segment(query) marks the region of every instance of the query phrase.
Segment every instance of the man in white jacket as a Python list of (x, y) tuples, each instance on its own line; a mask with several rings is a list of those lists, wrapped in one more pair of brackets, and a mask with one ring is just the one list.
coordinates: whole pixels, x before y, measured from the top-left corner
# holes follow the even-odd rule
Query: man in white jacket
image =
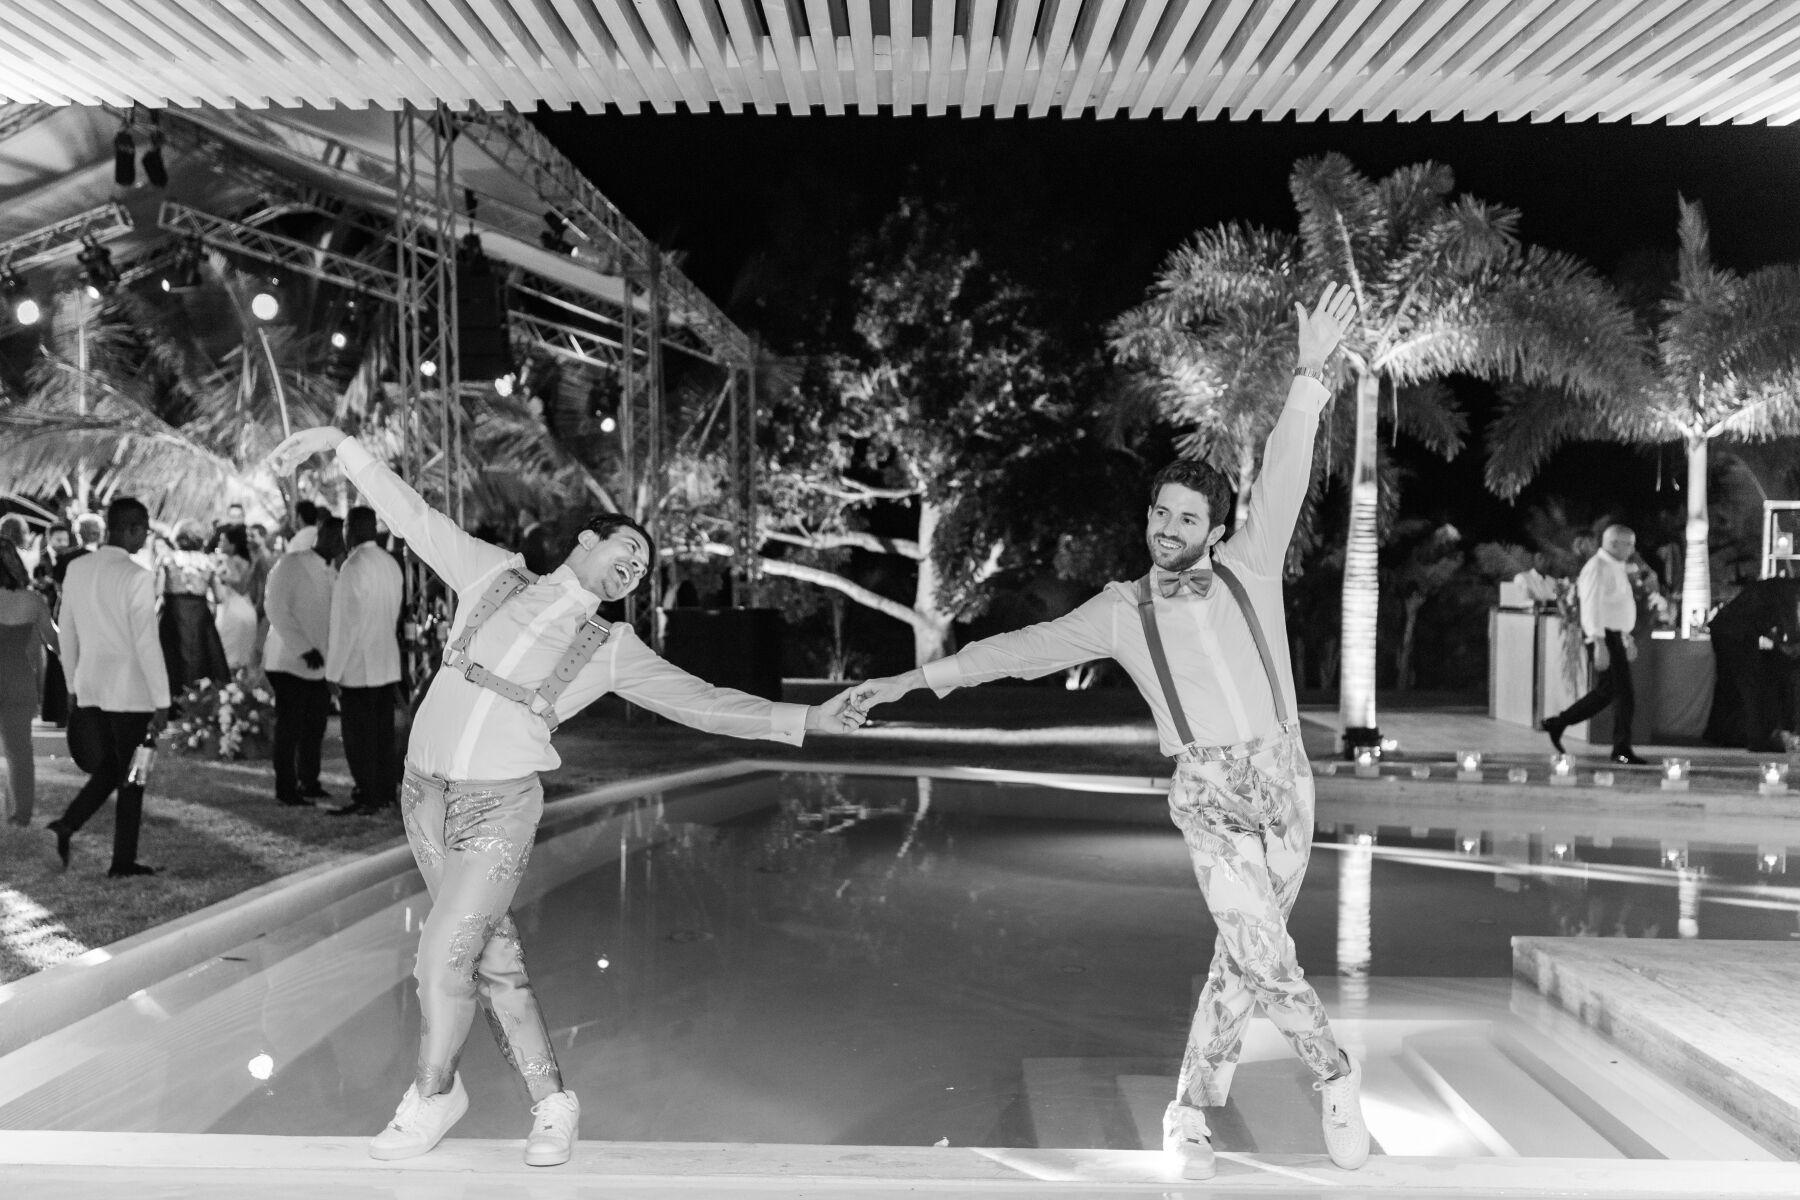
[(315, 800), (328, 797), (319, 780), (321, 752), (329, 710), (329, 690), (325, 680), (332, 593), (337, 573), (330, 563), (342, 551), (342, 522), (329, 516), (320, 522), (312, 549), (285, 554), (271, 569), (264, 600), (269, 626), (262, 662), (275, 697), (276, 712), (273, 743), (276, 801), (287, 806), (311, 806)]
[(332, 815), (373, 814), (392, 807), (396, 798), (395, 723), (395, 690), (401, 678), (401, 660), (396, 630), (404, 586), (399, 565), (379, 544), (376, 515), (372, 507), (351, 507), (345, 521), (345, 540), (349, 548), (332, 593), (325, 677), (338, 691), (342, 742), (354, 783), (351, 805), (331, 810)]

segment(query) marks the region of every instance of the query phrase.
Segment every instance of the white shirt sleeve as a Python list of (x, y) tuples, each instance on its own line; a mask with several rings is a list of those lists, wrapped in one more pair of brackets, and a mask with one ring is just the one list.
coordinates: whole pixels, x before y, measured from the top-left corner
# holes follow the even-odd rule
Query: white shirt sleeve
[(955, 654), (923, 665), (924, 679), (940, 697), (959, 686), (967, 686), (1002, 678), (1034, 679), (1068, 667), (1113, 656), (1113, 624), (1118, 602), (1103, 591), (1063, 617), (978, 640)]
[[(641, 641), (630, 627), (620, 624), (616, 629), (609, 656), (612, 690), (625, 699), (668, 718), (701, 731), (748, 739), (766, 739), (799, 746), (804, 740), (807, 705), (776, 702), (733, 689), (715, 686), (662, 659)], [(599, 654), (581, 674), (596, 669), (607, 670)]]
[[(1257, 574), (1279, 577), (1310, 480), (1314, 446), (1321, 410), (1332, 393), (1311, 376), (1294, 376), (1287, 400), (1266, 442), (1260, 472), (1252, 485), (1244, 527), (1230, 537), (1231, 562)], [(1220, 515), (1214, 515), (1214, 524), (1220, 523)]]
[(1583, 633), (1587, 640), (1597, 642), (1604, 641), (1605, 627), (1603, 616), (1606, 579), (1600, 555), (1596, 554), (1588, 559), (1579, 572), (1577, 583), (1578, 610)]
[(466, 533), (449, 518), (431, 508), (420, 495), (353, 438), (346, 438), (336, 450), (340, 464), (394, 533), (458, 594), (476, 581), (506, 565), (515, 556)]

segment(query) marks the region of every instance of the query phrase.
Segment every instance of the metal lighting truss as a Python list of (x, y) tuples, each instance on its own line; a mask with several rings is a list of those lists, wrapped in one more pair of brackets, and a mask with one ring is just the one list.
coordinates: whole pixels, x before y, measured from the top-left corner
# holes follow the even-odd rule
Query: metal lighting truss
[(79, 249), (85, 241), (107, 242), (133, 231), (134, 223), (129, 212), (118, 204), (110, 202), (0, 243), (0, 266), (17, 270), (48, 263)]
[(51, 116), (58, 110), (59, 106), (41, 103), (17, 103), (0, 106), (0, 143)]

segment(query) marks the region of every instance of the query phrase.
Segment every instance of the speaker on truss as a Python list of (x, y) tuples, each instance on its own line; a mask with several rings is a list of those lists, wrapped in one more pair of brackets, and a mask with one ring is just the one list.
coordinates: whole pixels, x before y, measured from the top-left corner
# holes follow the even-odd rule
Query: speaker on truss
[(462, 239), (456, 259), (457, 285), (457, 347), (459, 376), (464, 383), (496, 382), (514, 377), (515, 367), (512, 359), (502, 278), (483, 251), (478, 234), (470, 233)]

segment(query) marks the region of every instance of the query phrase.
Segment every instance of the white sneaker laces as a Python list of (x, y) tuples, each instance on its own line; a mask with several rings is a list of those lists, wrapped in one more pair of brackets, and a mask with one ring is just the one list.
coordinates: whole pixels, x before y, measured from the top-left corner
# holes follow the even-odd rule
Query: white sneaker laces
[(558, 1118), (570, 1115), (572, 1107), (567, 1099), (560, 1093), (555, 1093), (534, 1105), (531, 1110), (537, 1120), (534, 1132), (555, 1132)]

